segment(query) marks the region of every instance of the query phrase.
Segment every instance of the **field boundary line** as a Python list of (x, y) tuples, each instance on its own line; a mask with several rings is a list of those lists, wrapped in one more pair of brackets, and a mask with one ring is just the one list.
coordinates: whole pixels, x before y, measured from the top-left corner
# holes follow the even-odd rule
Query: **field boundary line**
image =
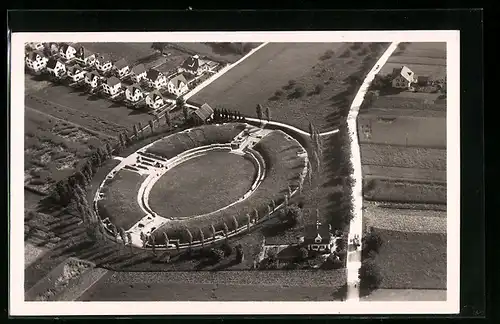
[(79, 124), (60, 118), (39, 110), (35, 108), (31, 107), (26, 104), (25, 105), (26, 108), (39, 114), (44, 115), (74, 126), (81, 129), (85, 130), (91, 133), (96, 133), (103, 136), (114, 139), (117, 139), (117, 137), (95, 130), (91, 129)]

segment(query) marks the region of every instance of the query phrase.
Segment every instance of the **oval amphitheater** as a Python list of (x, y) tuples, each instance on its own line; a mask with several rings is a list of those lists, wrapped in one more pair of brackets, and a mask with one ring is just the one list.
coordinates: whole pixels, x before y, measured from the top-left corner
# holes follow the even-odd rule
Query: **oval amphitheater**
[(109, 173), (99, 186), (94, 199), (94, 207), (104, 226), (110, 234), (116, 233), (113, 229), (123, 229), (131, 239), (131, 244), (144, 248), (171, 249), (193, 248), (210, 244), (251, 231), (253, 227), (273, 217), (276, 211), (284, 205), (286, 200), (297, 192), (307, 173), (308, 160), (306, 151), (299, 142), (282, 131), (259, 128), (245, 123), (225, 123), (199, 126), (169, 135), (143, 147), (123, 159)]

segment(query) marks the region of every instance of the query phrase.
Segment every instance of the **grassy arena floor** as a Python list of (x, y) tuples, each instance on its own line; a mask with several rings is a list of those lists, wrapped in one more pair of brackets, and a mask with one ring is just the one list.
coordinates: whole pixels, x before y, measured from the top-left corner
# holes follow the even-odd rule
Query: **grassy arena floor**
[(256, 172), (252, 162), (239, 155), (222, 152), (211, 152), (189, 160), (177, 166), (170, 170), (156, 182), (149, 195), (149, 205), (157, 213), (165, 217), (184, 217), (208, 213), (226, 206), (242, 197), (250, 189)]

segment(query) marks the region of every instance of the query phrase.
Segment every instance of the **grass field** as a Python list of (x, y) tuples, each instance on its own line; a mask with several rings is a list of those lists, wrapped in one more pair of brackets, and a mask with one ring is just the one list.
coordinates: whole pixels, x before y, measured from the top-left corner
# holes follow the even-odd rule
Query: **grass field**
[(429, 169), (410, 168), (402, 167), (381, 166), (375, 165), (362, 165), (362, 169), (363, 177), (375, 178), (377, 177), (389, 179), (414, 180), (429, 181), (446, 182), (446, 171)]
[(432, 182), (422, 182), (398, 180), (378, 179), (372, 179), (368, 177), (363, 179), (364, 185), (363, 192), (365, 199), (372, 200), (387, 201), (404, 202), (427, 203), (439, 203), (446, 204), (447, 200), (446, 191), (446, 183)]
[[(382, 45), (371, 54), (369, 50), (363, 51), (363, 47), (368, 49), (370, 45), (364, 44), (358, 51), (349, 50), (350, 45), (346, 43), (271, 43), (266, 45), (243, 62), (209, 85), (190, 99), (196, 102), (206, 102), (214, 106), (220, 106), (239, 111), (250, 116), (256, 116), (255, 108), (258, 103), (270, 108), (273, 120), (282, 121), (307, 130), (308, 120), (312, 121), (319, 130), (330, 129), (338, 125), (341, 116), (348, 108), (354, 87), (347, 80), (350, 75), (359, 74), (362, 80), (366, 73), (372, 66), (369, 60), (364, 62), (367, 56), (378, 57)], [(303, 95), (297, 95), (294, 91), (298, 87), (303, 89)], [(294, 81), (295, 85), (287, 86), (290, 80)], [(349, 57), (343, 55), (348, 49)]]
[(78, 43), (87, 49), (95, 53), (106, 54), (110, 55), (111, 59), (114, 61), (124, 58), (129, 64), (131, 64), (139, 60), (155, 54), (155, 50), (151, 48), (152, 43), (147, 43), (115, 42), (117, 43), (109, 42), (95, 42), (91, 43)]
[(440, 149), (420, 147), (410, 147), (389, 145), (369, 144), (364, 144), (360, 144), (362, 165), (372, 165), (396, 167), (425, 169), (446, 170), (446, 149)]
[[(233, 51), (229, 51), (221, 46), (217, 46), (217, 43), (201, 43), (173, 43), (177, 46), (185, 49), (189, 52), (195, 52), (202, 56), (207, 56), (207, 57), (218, 61), (222, 61), (230, 63), (234, 63), (246, 54), (241, 53), (237, 53)], [(245, 43), (247, 44), (245, 49), (248, 51), (253, 48), (257, 47), (260, 43)], [(168, 49), (169, 52), (172, 49)]]
[[(391, 113), (396, 113), (402, 116), (411, 116), (413, 110), (422, 111), (423, 114), (429, 115), (433, 113), (436, 114), (440, 111), (442, 117), (446, 111), (446, 99), (442, 98), (440, 93), (415, 93), (407, 91), (404, 91), (397, 94), (391, 94), (381, 95), (375, 100), (373, 102), (368, 109), (367, 113), (374, 108), (386, 109)], [(363, 108), (361, 114), (365, 113)]]
[(167, 217), (174, 217), (178, 218), (208, 213), (226, 206), (242, 197), (251, 187), (256, 172), (252, 162), (239, 155), (222, 152), (211, 152), (187, 161), (170, 170), (156, 182), (149, 195), (149, 203), (151, 208), (160, 215)]
[(138, 190), (146, 176), (127, 170), (121, 170), (113, 177), (113, 179), (107, 180), (101, 192), (104, 193), (104, 198), (98, 201), (99, 212), (102, 219), (109, 217), (110, 221), (118, 228), (128, 229), (145, 216), (137, 201)]
[(395, 145), (416, 146), (421, 146), (431, 148), (446, 148), (446, 118), (420, 117), (410, 117), (398, 115), (363, 114), (359, 116), (358, 121), (359, 143), (369, 143)]
[(418, 302), (427, 301), (447, 301), (447, 291), (444, 289), (378, 289), (373, 292), (369, 295), (361, 298), (361, 301), (386, 301), (390, 302), (399, 301), (403, 302), (414, 301)]
[(345, 284), (346, 275), (344, 270), (331, 270), (329, 271), (259, 271), (179, 272), (174, 273), (148, 272), (121, 273), (116, 272), (108, 276), (86, 292), (79, 300), (84, 301), (110, 301), (114, 300), (143, 301), (300, 301), (335, 300), (333, 294), (337, 288)]
[(395, 289), (446, 289), (446, 234), (413, 233), (401, 232), (377, 229), (384, 242), (375, 260), (381, 269), (383, 280), (380, 288)]

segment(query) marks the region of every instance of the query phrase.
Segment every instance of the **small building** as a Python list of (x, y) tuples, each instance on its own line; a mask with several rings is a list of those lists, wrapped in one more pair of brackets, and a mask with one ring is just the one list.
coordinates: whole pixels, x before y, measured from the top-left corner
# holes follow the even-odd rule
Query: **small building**
[(393, 75), (392, 86), (395, 88), (403, 89), (408, 88), (410, 88), (411, 84), (416, 83), (417, 81), (416, 75), (408, 67), (404, 66), (401, 67), (401, 68), (393, 70)]
[(95, 54), (82, 46), (80, 46), (77, 50), (76, 55), (75, 53), (75, 58), (78, 63), (88, 67), (94, 66), (96, 58)]
[(29, 42), (27, 45), (34, 51), (42, 51), (44, 48), (44, 44), (41, 42)]
[(25, 60), (27, 67), (36, 72), (38, 72), (44, 69), (47, 65), (48, 60), (49, 60), (42, 52), (38, 51), (35, 51), (27, 53)]
[(146, 74), (145, 78), (151, 87), (158, 89), (164, 88), (167, 84), (167, 77), (157, 70), (153, 69), (149, 69)]
[(121, 83), (119, 79), (114, 76), (111, 76), (111, 77), (107, 79), (105, 83), (103, 83), (103, 92), (111, 96), (118, 94), (121, 89)]
[(67, 76), (74, 82), (79, 82), (85, 79), (85, 76), (86, 72), (80, 65), (76, 64), (67, 68)]
[(146, 69), (144, 65), (145, 64), (138, 64), (132, 68), (130, 75), (130, 77), (134, 82), (139, 83), (146, 78)]
[(173, 94), (178, 97), (189, 91), (187, 78), (185, 78), (183, 74), (178, 74), (178, 75), (170, 79), (167, 84), (167, 91), (172, 94)]
[(94, 71), (90, 71), (92, 72), (87, 72), (85, 76), (85, 83), (90, 87), (93, 89), (97, 88), (99, 86), (100, 82), (100, 77), (98, 73)]
[(427, 86), (429, 84), (430, 80), (431, 79), (427, 76), (418, 76), (417, 79), (417, 84), (420, 86)]
[(98, 71), (102, 73), (105, 73), (111, 70), (113, 65), (109, 55), (105, 54), (99, 54), (96, 58), (95, 65)]
[(303, 244), (308, 250), (315, 251), (322, 253), (331, 253), (334, 247), (335, 241), (334, 235), (330, 231), (330, 227), (327, 225), (322, 225), (318, 222), (316, 225), (312, 225), (306, 226), (305, 230), (305, 234)]
[(66, 72), (66, 65), (59, 60), (54, 58), (49, 58), (47, 62), (46, 68), (49, 73), (54, 76), (59, 78), (63, 76)]
[(157, 109), (163, 106), (165, 102), (164, 98), (163, 97), (159, 91), (155, 90), (154, 90), (147, 95), (145, 100), (148, 107), (152, 109)]
[(129, 74), (130, 71), (130, 67), (126, 60), (122, 58), (114, 63), (113, 68), (113, 69), (115, 73), (120, 79), (124, 77)]
[(141, 100), (144, 96), (144, 92), (140, 85), (136, 83), (127, 87), (125, 91), (125, 95), (127, 100), (133, 103), (135, 103)]
[(181, 72), (188, 73), (193, 75), (198, 76), (208, 71), (210, 67), (207, 61), (201, 60), (198, 55), (193, 55), (185, 60), (181, 65), (179, 68), (179, 72)]
[(201, 107), (192, 112), (190, 116), (193, 122), (193, 123), (198, 125), (203, 124), (210, 120), (213, 116), (214, 110), (206, 103), (204, 103)]
[(73, 46), (66, 43), (63, 43), (59, 48), (59, 54), (61, 58), (67, 61), (72, 60), (74, 57), (75, 59), (76, 50)]

